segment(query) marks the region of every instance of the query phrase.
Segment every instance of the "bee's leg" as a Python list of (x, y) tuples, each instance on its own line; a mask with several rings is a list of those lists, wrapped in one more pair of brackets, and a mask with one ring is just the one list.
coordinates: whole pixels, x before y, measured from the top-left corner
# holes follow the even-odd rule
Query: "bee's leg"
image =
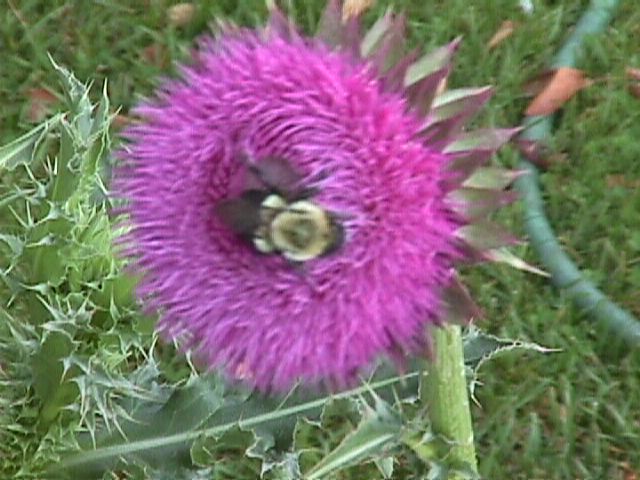
[(311, 198), (317, 195), (320, 191), (319, 187), (307, 187), (299, 190), (293, 196), (290, 200), (293, 201), (303, 200)]
[(303, 262), (296, 261), (283, 257), (283, 258), (295, 273), (297, 273), (301, 278), (305, 278), (306, 276), (306, 269)]
[(295, 192), (295, 198), (292, 198), (293, 201), (298, 200), (302, 200), (314, 197), (320, 193), (321, 189), (318, 185), (329, 176), (329, 172), (325, 169), (321, 169), (320, 171), (310, 176), (306, 182), (310, 186), (302, 188)]

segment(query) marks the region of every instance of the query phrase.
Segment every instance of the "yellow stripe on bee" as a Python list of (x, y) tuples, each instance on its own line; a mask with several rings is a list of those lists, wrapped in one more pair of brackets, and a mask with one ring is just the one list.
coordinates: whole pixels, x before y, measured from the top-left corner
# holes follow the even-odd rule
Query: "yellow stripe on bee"
[[(302, 200), (290, 204), (287, 209), (275, 216), (270, 228), (271, 239), (275, 247), (282, 252), (283, 256), (289, 260), (302, 262), (315, 258), (323, 254), (327, 248), (330, 237), (331, 227), (330, 221), (325, 211), (320, 207), (309, 201)], [(300, 241), (305, 243), (302, 245), (297, 245), (292, 237), (297, 234), (301, 235)], [(306, 234), (310, 238), (303, 238)]]

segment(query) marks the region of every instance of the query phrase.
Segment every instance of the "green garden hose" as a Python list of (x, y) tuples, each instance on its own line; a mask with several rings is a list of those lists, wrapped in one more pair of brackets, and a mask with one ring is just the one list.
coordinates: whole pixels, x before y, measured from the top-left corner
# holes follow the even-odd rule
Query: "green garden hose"
[[(640, 322), (631, 314), (610, 301), (605, 295), (590, 282), (582, 276), (575, 264), (571, 261), (561, 248), (545, 215), (543, 202), (539, 186), (539, 170), (522, 156), (520, 160), (519, 168), (528, 172), (517, 180), (516, 186), (522, 197), (525, 210), (524, 223), (532, 246), (551, 275), (553, 283), (559, 288), (565, 291), (575, 304), (614, 333), (633, 345), (640, 345)], [(582, 44), (586, 36), (601, 32), (606, 28), (619, 4), (619, 0), (592, 0), (590, 7), (582, 16), (571, 35), (552, 61), (552, 68), (573, 67), (581, 51)], [(526, 118), (524, 122), (525, 129), (521, 136), (524, 140), (543, 141), (551, 136), (553, 115)]]

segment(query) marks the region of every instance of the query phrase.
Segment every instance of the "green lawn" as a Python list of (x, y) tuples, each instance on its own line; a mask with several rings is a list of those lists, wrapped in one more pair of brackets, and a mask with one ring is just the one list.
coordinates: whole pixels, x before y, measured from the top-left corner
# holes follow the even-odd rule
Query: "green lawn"
[[(640, 354), (620, 345), (580, 312), (544, 279), (500, 266), (491, 265), (463, 272), (486, 315), (480, 327), (501, 336), (516, 337), (562, 350), (548, 355), (511, 353), (487, 364), (481, 369), (474, 416), (481, 473), (486, 479), (633, 479), (640, 474)], [(596, 82), (568, 103), (556, 125), (553, 148), (562, 154), (542, 178), (548, 213), (562, 245), (589, 277), (619, 304), (640, 316), (640, 99), (628, 93), (625, 67), (640, 67), (640, 8), (631, 0), (624, 3), (608, 32), (588, 41), (580, 66)], [(167, 21), (168, 1), (75, 0), (5, 0), (0, 12), (0, 145), (31, 129), (29, 108), (33, 90), (45, 88), (59, 96), (61, 90), (46, 53), (73, 71), (82, 82), (93, 80), (93, 100), (98, 101), (105, 78), (112, 107), (126, 113), (139, 97), (150, 93), (162, 75), (171, 74), (174, 61), (187, 58), (192, 41), (217, 16), (229, 17), (241, 24), (256, 25), (267, 15), (264, 2), (257, 0), (205, 0), (198, 3), (198, 15), (187, 27), (171, 27)], [(184, 377), (187, 362), (152, 344), (148, 320), (134, 314), (94, 323), (74, 340), (74, 358), (90, 358), (86, 365), (101, 362), (106, 376), (98, 390), (69, 390), (67, 395), (96, 400), (44, 420), (43, 399), (30, 386), (48, 352), (35, 347), (45, 330), (31, 324), (14, 303), (5, 308), (9, 290), (1, 286), (2, 307), (25, 331), (0, 326), (0, 478), (42, 478), (37, 469), (52, 458), (56, 442), (67, 442), (80, 414), (89, 418), (101, 411), (114, 416), (113, 406), (136, 391), (132, 365), (148, 362), (147, 353), (154, 349), (153, 368), (160, 369), (167, 384)], [(585, 0), (534, 0), (534, 13), (525, 16), (516, 0), (412, 0), (395, 4), (405, 6), (411, 30), (410, 43), (433, 47), (462, 34), (464, 38), (450, 86), (496, 85), (496, 95), (476, 123), (503, 126), (516, 125), (529, 100), (522, 95), (522, 85), (545, 66), (589, 2)], [(316, 23), (323, 1), (295, 2), (294, 17), (307, 29)], [(491, 51), (485, 45), (505, 19), (518, 23), (513, 35)], [(239, 460), (218, 478), (252, 478), (255, 460)], [(521, 233), (521, 206), (516, 206), (500, 216), (515, 231)], [(513, 166), (516, 153), (506, 148), (496, 161)], [(533, 264), (537, 261), (526, 247), (520, 251)], [(354, 470), (343, 478), (361, 478)], [(78, 311), (67, 304), (58, 311)], [(378, 0), (378, 11), (390, 3)]]

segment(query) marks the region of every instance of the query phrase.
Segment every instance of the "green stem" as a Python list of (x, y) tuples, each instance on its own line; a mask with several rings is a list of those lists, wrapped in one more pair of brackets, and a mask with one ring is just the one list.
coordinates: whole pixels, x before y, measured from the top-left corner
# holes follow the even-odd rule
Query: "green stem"
[(429, 407), (433, 433), (441, 435), (454, 444), (448, 456), (448, 463), (454, 467), (459, 468), (477, 473), (477, 463), (474, 445), (474, 440), (468, 388), (465, 370), (462, 339), (460, 326), (451, 325), (441, 328), (436, 328), (433, 333), (435, 352), (435, 357), (427, 366), (428, 374), (422, 384), (421, 398)]

